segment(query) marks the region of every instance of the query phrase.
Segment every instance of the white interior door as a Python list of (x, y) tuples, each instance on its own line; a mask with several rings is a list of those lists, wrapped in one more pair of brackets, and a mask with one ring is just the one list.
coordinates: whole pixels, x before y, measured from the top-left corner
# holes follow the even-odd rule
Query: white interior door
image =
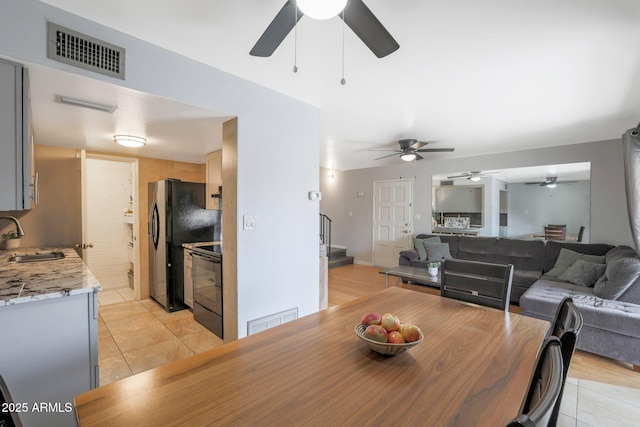
[(393, 267), (398, 265), (399, 252), (410, 248), (410, 238), (412, 230), (412, 180), (393, 180), (389, 181), (374, 181), (374, 213), (373, 226), (374, 230), (373, 245), (373, 258), (374, 265), (382, 267)]

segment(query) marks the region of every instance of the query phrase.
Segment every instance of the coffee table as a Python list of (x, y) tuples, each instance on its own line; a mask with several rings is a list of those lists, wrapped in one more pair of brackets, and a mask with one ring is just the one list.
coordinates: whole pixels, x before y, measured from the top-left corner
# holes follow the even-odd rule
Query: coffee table
[(389, 286), (389, 276), (394, 276), (397, 278), (396, 282), (396, 286), (398, 286), (401, 279), (414, 281), (414, 282), (425, 285), (440, 288), (440, 273), (436, 276), (429, 275), (426, 268), (407, 266), (397, 266), (381, 271), (380, 274), (385, 274), (385, 285), (387, 289)]

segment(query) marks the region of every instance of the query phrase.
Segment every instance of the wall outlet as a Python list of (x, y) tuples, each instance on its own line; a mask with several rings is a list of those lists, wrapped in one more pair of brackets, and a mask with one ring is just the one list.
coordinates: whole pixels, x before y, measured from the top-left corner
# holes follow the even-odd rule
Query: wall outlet
[(254, 215), (243, 215), (243, 230), (253, 230), (255, 227), (256, 216)]

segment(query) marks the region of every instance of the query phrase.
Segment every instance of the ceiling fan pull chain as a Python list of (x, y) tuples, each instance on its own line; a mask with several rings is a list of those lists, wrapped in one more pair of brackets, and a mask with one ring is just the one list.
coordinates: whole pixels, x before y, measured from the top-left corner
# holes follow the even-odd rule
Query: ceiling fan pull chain
[(343, 8), (342, 15), (342, 19), (343, 23), (342, 28), (342, 75), (341, 82), (340, 80), (341, 85), (345, 85), (346, 81), (344, 76), (345, 54), (345, 29), (346, 23), (344, 18), (345, 14), (345, 10)]
[(294, 60), (293, 73), (297, 73), (298, 69), (297, 64), (297, 33), (298, 11), (297, 2), (296, 0), (295, 9), (295, 13), (294, 34)]

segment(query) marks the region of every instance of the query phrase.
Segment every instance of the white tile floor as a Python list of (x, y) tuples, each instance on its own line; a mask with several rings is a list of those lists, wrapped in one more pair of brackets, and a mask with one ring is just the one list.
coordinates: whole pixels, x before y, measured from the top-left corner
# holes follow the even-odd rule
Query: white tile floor
[(108, 290), (104, 290), (98, 293), (98, 301), (99, 305), (106, 305), (135, 300), (135, 295), (133, 289), (127, 287), (121, 288)]
[(640, 425), (640, 390), (636, 389), (569, 377), (565, 386), (557, 427), (634, 427)]

